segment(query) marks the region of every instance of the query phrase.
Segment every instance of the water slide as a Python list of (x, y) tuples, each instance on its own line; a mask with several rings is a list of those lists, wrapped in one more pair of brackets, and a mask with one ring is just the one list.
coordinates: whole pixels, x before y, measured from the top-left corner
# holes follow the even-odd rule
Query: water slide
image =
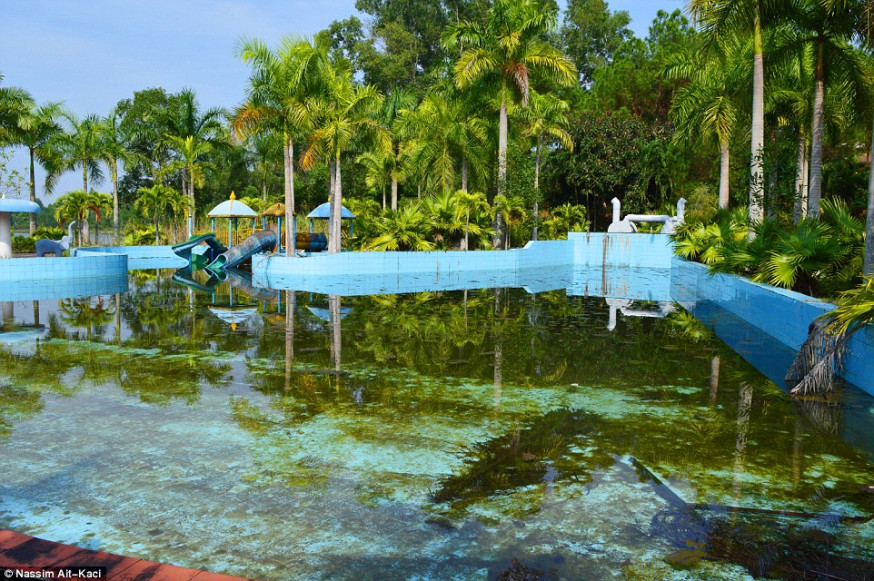
[[(172, 247), (175, 254), (187, 260), (195, 265), (201, 267), (212, 262), (221, 254), (227, 250), (224, 246), (218, 239), (215, 233), (208, 233), (192, 237), (187, 241)], [(202, 243), (207, 246), (206, 253), (200, 254), (191, 252)]]
[(270, 252), (274, 250), (277, 244), (277, 237), (275, 232), (266, 230), (256, 232), (241, 243), (232, 247), (226, 251), (218, 255), (207, 267), (210, 271), (216, 272), (228, 269), (234, 268), (251, 259), (253, 255), (264, 252)]

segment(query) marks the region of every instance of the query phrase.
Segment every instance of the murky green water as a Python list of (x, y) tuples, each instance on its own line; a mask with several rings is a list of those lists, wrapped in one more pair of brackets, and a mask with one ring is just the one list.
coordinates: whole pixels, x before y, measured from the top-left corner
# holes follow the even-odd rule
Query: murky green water
[[(874, 522), (859, 523), (874, 512), (874, 404), (852, 392), (833, 402), (796, 402), (695, 321), (675, 312), (665, 320), (620, 315), (612, 332), (605, 299), (499, 290), (347, 298), (265, 291), (252, 298), (226, 285), (198, 294), (152, 272), (137, 274), (127, 295), (13, 304), (14, 327), (5, 312), (4, 332), (37, 322), (46, 326), (43, 339), (0, 344), (0, 528), (158, 561), (261, 579), (494, 579), (516, 560), (555, 579), (733, 579), (819, 570), (840, 578), (863, 578), (874, 571)], [(768, 345), (754, 344), (755, 356), (768, 358)], [(657, 314), (656, 305), (636, 304), (635, 308)]]

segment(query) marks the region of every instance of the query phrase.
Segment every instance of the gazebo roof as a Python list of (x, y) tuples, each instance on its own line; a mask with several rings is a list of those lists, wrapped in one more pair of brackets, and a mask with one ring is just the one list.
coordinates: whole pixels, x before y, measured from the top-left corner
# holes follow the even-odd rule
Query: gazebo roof
[(219, 204), (208, 213), (208, 217), (213, 218), (254, 218), (259, 215), (251, 208), (245, 204), (236, 200), (235, 194), (232, 191), (230, 199)]
[(286, 207), (284, 203), (277, 203), (272, 205), (266, 209), (261, 213), (261, 216), (276, 217), (285, 217)]
[(27, 200), (11, 198), (0, 197), (0, 212), (13, 213), (13, 212), (28, 213), (37, 213), (41, 211), (41, 207), (37, 203)]
[[(313, 210), (306, 218), (312, 220), (315, 219), (330, 219), (330, 202), (325, 202)], [(343, 205), (341, 208), (341, 220), (350, 220), (355, 218), (354, 214)]]

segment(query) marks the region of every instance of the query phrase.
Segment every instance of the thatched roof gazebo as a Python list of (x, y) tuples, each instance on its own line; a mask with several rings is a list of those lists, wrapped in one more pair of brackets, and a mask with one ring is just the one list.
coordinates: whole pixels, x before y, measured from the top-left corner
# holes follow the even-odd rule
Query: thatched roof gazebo
[[(277, 234), (279, 249), (280, 251), (283, 247), (283, 243), (284, 239), (282, 235), (282, 221), (286, 214), (286, 205), (283, 203), (275, 203), (266, 209), (260, 214), (262, 218), (262, 228), (266, 230), (267, 228), (267, 218), (276, 218), (277, 222)], [(296, 240), (296, 212), (293, 217), (292, 228), (292, 238)]]

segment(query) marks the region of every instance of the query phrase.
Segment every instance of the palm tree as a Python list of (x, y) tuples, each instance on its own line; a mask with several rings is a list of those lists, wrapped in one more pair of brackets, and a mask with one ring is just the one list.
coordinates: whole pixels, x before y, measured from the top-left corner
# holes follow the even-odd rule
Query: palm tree
[(95, 234), (91, 244), (99, 244), (99, 224), (103, 217), (114, 213), (114, 198), (108, 194), (94, 191), (89, 191), (88, 196), (89, 210), (95, 215)]
[(83, 187), (82, 192), (88, 193), (89, 189), (89, 179), (94, 182), (100, 182), (103, 177), (99, 162), (103, 155), (100, 131), (101, 124), (99, 118), (95, 115), (88, 115), (81, 120), (71, 112), (64, 112), (61, 116), (67, 124), (66, 131), (55, 134), (52, 143), (59, 153), (57, 165), (54, 164), (47, 178), (46, 189), (50, 192), (62, 173), (78, 168), (82, 169)]
[(135, 159), (135, 155), (129, 146), (130, 136), (122, 128), (122, 116), (117, 108), (113, 109), (102, 121), (100, 127), (100, 133), (102, 156), (109, 169), (113, 189), (112, 195), (113, 236), (116, 244), (119, 240), (119, 215), (118, 192), (118, 162), (122, 160), (126, 165)]
[[(57, 119), (60, 112), (60, 105), (56, 103), (49, 103), (39, 106), (32, 102), (28, 95), (24, 101), (25, 94), (13, 93), (6, 100), (19, 104), (13, 124), (6, 128), (8, 142), (26, 147), (28, 151), (29, 163), (29, 178), (30, 200), (36, 202), (35, 166), (37, 161), (45, 168), (49, 168), (56, 158), (55, 151), (51, 146), (53, 138), (62, 131)], [(30, 214), (30, 235), (36, 231), (36, 214)], [(2, 91), (7, 91), (11, 88), (3, 88)]]
[[(33, 100), (29, 93), (22, 89), (17, 87), (0, 87), (0, 142), (5, 144), (14, 142), (13, 134), (18, 130), (20, 117), (33, 107)], [(4, 76), (0, 73), (0, 82)]]
[(764, 43), (763, 32), (765, 27), (793, 13), (793, 0), (690, 0), (688, 6), (694, 20), (702, 24), (704, 36), (711, 42), (726, 37), (748, 35), (752, 38), (753, 48), (752, 117), (751, 138), (751, 159), (749, 205), (749, 218), (752, 223), (761, 222), (764, 216), (763, 205), (763, 189), (764, 181), (762, 159), (764, 143), (764, 64), (763, 51)]
[(511, 249), (511, 239), (512, 227), (524, 221), (527, 217), (527, 213), (524, 206), (524, 202), (517, 197), (508, 198), (502, 195), (495, 197), (494, 201), (493, 210), (495, 213), (500, 212), (504, 214), (506, 220), (507, 226), (504, 245), (505, 249)]
[(174, 188), (169, 188), (165, 189), (166, 208), (172, 216), (173, 226), (173, 243), (178, 244), (178, 220), (179, 216), (184, 216), (188, 207), (188, 200), (185, 194)]
[(718, 207), (726, 210), (729, 205), (730, 147), (734, 134), (739, 113), (737, 103), (738, 91), (748, 76), (748, 68), (742, 57), (746, 43), (736, 37), (729, 37), (715, 44), (707, 56), (706, 61), (702, 63), (700, 47), (694, 46), (690, 52), (672, 56), (665, 68), (664, 77), (674, 80), (684, 80), (689, 82), (675, 92), (670, 114), (676, 128), (674, 136), (678, 141), (693, 142), (715, 136), (720, 152), (720, 163)]
[(534, 202), (533, 215), (532, 240), (538, 240), (538, 211), (540, 191), (539, 184), (541, 153), (545, 138), (550, 138), (569, 151), (573, 151), (573, 140), (567, 131), (569, 103), (550, 94), (541, 94), (532, 92), (529, 107), (523, 110), (523, 118), (526, 122), (525, 134), (535, 139), (535, 170), (534, 185), (537, 195)]
[(341, 161), (342, 155), (349, 150), (354, 141), (362, 132), (374, 136), (380, 148), (386, 150), (390, 145), (390, 139), (386, 131), (375, 118), (382, 102), (382, 98), (374, 86), (354, 85), (351, 72), (345, 69), (331, 70), (325, 95), (307, 98), (299, 110), (301, 115), (311, 115), (314, 120), (314, 129), (302, 157), (302, 166), (309, 171), (324, 156), (334, 168), (333, 190), (331, 200), (331, 215), (328, 253), (338, 253), (341, 249), (341, 224), (342, 190)]
[(391, 184), (393, 194), (392, 201), (396, 207), (397, 187), (399, 173), (396, 173), (397, 161), (393, 153), (389, 151), (383, 152), (366, 152), (356, 157), (356, 163), (364, 167), (365, 173), (365, 184), (370, 191), (381, 193), (383, 210), (387, 208), (386, 190)]
[(380, 116), (380, 121), (390, 136), (391, 147), (384, 157), (390, 168), (389, 174), (391, 189), (391, 210), (397, 210), (398, 204), (398, 186), (406, 177), (402, 149), (401, 136), (394, 129), (401, 112), (414, 106), (416, 101), (415, 96), (408, 90), (401, 88), (395, 88), (384, 101)]
[[(477, 84), (496, 97), (500, 104), (499, 121), (497, 195), (505, 193), (507, 171), (508, 107), (511, 101), (518, 101), (523, 108), (527, 106), (530, 92), (530, 75), (534, 74), (565, 86), (573, 86), (577, 81), (577, 71), (571, 59), (542, 39), (556, 26), (556, 14), (534, 0), (494, 0), (483, 22), (461, 21), (449, 29), (444, 43), (449, 50), (461, 49), (461, 55), (454, 68), (455, 83), (462, 90)], [(495, 246), (499, 248), (503, 237), (503, 220), (500, 211), (495, 218)]]
[(167, 202), (173, 195), (173, 189), (167, 186), (158, 184), (147, 188), (140, 188), (137, 193), (138, 196), (133, 206), (142, 213), (145, 218), (152, 219), (155, 229), (155, 245), (159, 245), (159, 221), (160, 217), (167, 207)]
[(407, 151), (410, 166), (417, 168), (428, 189), (450, 192), (456, 187), (456, 168), (460, 162), (461, 176), (461, 190), (467, 190), (470, 170), (479, 175), (485, 174), (485, 158), (487, 131), (485, 122), (471, 110), (458, 95), (451, 91), (435, 90), (426, 96), (418, 108), (401, 111), (396, 124), (398, 130), (409, 139)]
[[(234, 129), (240, 135), (267, 130), (274, 131), (282, 137), (284, 173), (284, 196), (286, 211), (286, 223), (291, 225), (295, 210), (294, 173), (294, 141), (295, 133), (306, 129), (308, 116), (304, 115), (300, 105), (307, 91), (313, 92), (320, 82), (323, 70), (328, 66), (327, 47), (319, 43), (314, 44), (291, 37), (285, 37), (275, 53), (259, 40), (244, 40), (238, 52), (244, 62), (250, 63), (253, 69), (249, 79), (248, 101), (236, 111), (233, 120)], [(286, 251), (288, 256), (295, 256), (295, 243), (292, 239), (292, 231), (289, 227), (287, 231)]]
[(861, 53), (853, 45), (851, 40), (856, 24), (852, 11), (846, 9), (845, 3), (832, 0), (806, 0), (795, 16), (796, 34), (793, 40), (797, 45), (812, 44), (814, 53), (815, 69), (808, 207), (809, 217), (818, 218), (820, 213), (820, 200), (822, 193), (822, 158), (826, 84), (835, 84), (847, 92), (847, 99), (863, 110), (872, 79), (869, 67), (863, 60)]
[[(200, 140), (193, 136), (181, 137), (168, 135), (166, 141), (177, 153), (180, 158), (172, 162), (166, 168), (167, 172), (183, 170), (185, 175), (183, 182), (183, 188), (187, 187), (189, 224), (194, 224), (196, 202), (195, 189), (204, 185), (206, 172), (214, 169), (214, 165), (205, 159), (213, 152), (213, 145), (210, 141)], [(189, 232), (189, 238), (194, 232)]]
[(161, 146), (175, 152), (176, 158), (165, 171), (184, 169), (182, 183), (183, 192), (187, 189), (189, 200), (190, 225), (195, 225), (196, 211), (195, 187), (203, 186), (204, 179), (203, 170), (213, 166), (205, 163), (205, 158), (214, 151), (228, 146), (223, 121), (227, 114), (222, 108), (211, 108), (201, 112), (195, 93), (190, 89), (183, 89), (177, 97), (177, 106), (169, 110), (164, 122), (166, 133), (161, 138)]
[(429, 240), (430, 224), (418, 200), (406, 204), (397, 212), (389, 210), (383, 216), (380, 221), (380, 227), (382, 234), (365, 246), (367, 250), (403, 250), (426, 251), (436, 248), (433, 242)]
[(491, 210), (485, 195), (477, 192), (470, 192), (463, 190), (459, 190), (455, 193), (456, 203), (459, 213), (463, 215), (465, 220), (465, 232), (462, 249), (465, 250), (470, 250), (469, 237), (471, 230), (471, 213), (475, 214), (480, 212), (487, 213)]
[(91, 209), (91, 201), (85, 191), (77, 190), (61, 196), (56, 202), (55, 218), (62, 228), (68, 220), (77, 221), (78, 229), (79, 246), (83, 246), (83, 234), (87, 241), (88, 231), (88, 216)]

